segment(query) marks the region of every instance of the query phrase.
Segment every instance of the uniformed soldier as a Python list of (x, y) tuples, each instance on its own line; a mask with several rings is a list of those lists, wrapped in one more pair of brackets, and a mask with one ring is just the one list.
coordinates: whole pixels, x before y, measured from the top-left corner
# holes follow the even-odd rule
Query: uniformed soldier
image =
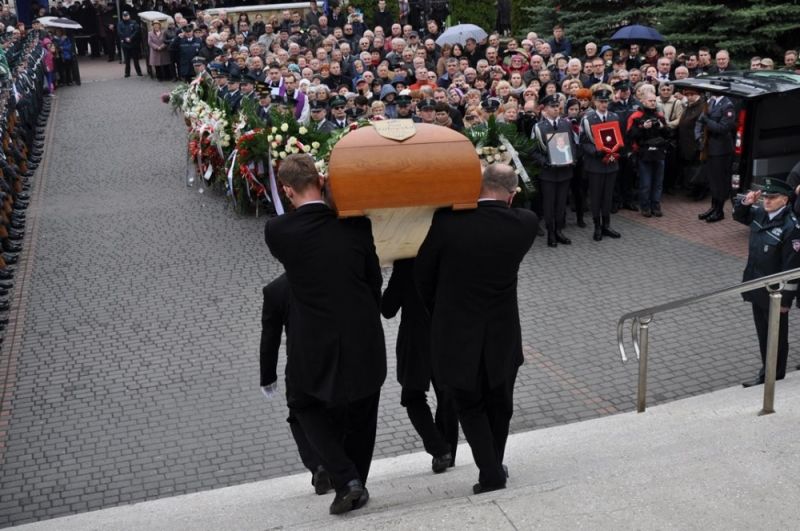
[(558, 243), (569, 245), (572, 241), (563, 234), (567, 198), (576, 158), (576, 150), (573, 139), (571, 123), (559, 116), (559, 98), (553, 94), (540, 100), (543, 106), (542, 119), (534, 126), (532, 137), (537, 144), (531, 155), (540, 167), (539, 180), (542, 199), (542, 205), (548, 240), (546, 244), (550, 247), (557, 247)]
[(272, 95), (270, 87), (265, 83), (260, 82), (256, 84), (256, 90), (259, 98), (258, 102), (259, 106), (257, 112), (258, 116), (262, 119), (266, 121), (269, 126), (271, 121), (270, 115), (270, 111), (272, 100)]
[(423, 99), (417, 106), (417, 113), (421, 123), (427, 123), (432, 124), (435, 120), (435, 110), (436, 104), (435, 100), (431, 99)]
[[(750, 227), (749, 251), (747, 264), (743, 276), (743, 282), (800, 267), (800, 223), (788, 203), (793, 190), (790, 185), (778, 179), (767, 178), (761, 191), (750, 191), (745, 197), (738, 200), (734, 207), (733, 216), (735, 220)], [(769, 309), (769, 298), (766, 287), (741, 294), (744, 300), (752, 303), (753, 316), (758, 337), (762, 363), (761, 369), (754, 380), (743, 382), (744, 388), (764, 383)], [(798, 282), (793, 281), (786, 284), (782, 293), (778, 345), (778, 353), (776, 377), (779, 381), (785, 377), (788, 354), (788, 312), (797, 294)], [(761, 207), (755, 204), (760, 199), (764, 199)]]
[(716, 95), (709, 98), (706, 111), (698, 118), (696, 127), (700, 128), (698, 137), (704, 139), (704, 150), (706, 157), (704, 168), (709, 181), (709, 186), (711, 193), (711, 208), (697, 217), (710, 223), (724, 219), (724, 203), (730, 196), (732, 167), (734, 150), (734, 133), (736, 128), (735, 109), (733, 102), (727, 97), (723, 95)]
[(593, 93), (594, 109), (588, 111), (581, 122), (580, 139), (580, 144), (583, 154), (583, 170), (590, 189), (590, 201), (594, 227), (593, 241), (601, 241), (603, 236), (614, 238), (619, 238), (621, 234), (610, 228), (610, 218), (614, 187), (619, 167), (620, 154), (614, 155), (597, 149), (592, 130), (592, 126), (597, 124), (614, 121), (619, 122), (619, 116), (615, 113), (608, 110), (611, 93), (607, 86), (600, 86)]
[(238, 111), (242, 95), (240, 89), (241, 76), (236, 72), (229, 75), (228, 80), (228, 90), (224, 100), (227, 104), (231, 112), (234, 113)]
[(412, 103), (412, 99), (410, 95), (401, 93), (396, 99), (397, 111), (397, 119), (412, 119), (415, 123), (419, 123), (421, 121), (419, 117), (413, 114)]
[(327, 118), (328, 107), (326, 102), (314, 100), (310, 105), (310, 129), (322, 132), (329, 133), (334, 132), (337, 128), (335, 124), (329, 120)]
[(242, 80), (240, 84), (240, 91), (242, 96), (239, 107), (241, 107), (241, 102), (245, 99), (249, 99), (255, 101), (258, 97), (255, 91), (255, 84), (257, 80), (255, 76), (249, 73), (242, 76)]
[(345, 109), (347, 102), (345, 98), (340, 96), (335, 96), (330, 102), (331, 112), (331, 116), (330, 120), (338, 130), (348, 127)]

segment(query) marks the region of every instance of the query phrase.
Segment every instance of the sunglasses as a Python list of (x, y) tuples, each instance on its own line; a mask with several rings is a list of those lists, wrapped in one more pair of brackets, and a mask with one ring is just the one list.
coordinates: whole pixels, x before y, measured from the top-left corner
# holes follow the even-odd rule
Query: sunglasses
[(331, 108), (334, 109), (332, 110), (339, 111), (344, 110), (346, 108), (343, 106), (336, 106)]

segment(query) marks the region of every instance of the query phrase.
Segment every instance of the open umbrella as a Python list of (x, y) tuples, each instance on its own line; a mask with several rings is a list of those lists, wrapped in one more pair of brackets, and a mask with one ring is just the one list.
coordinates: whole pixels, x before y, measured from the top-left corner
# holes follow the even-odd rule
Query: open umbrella
[(629, 25), (620, 29), (611, 37), (610, 41), (613, 42), (627, 44), (636, 43), (645, 44), (662, 43), (666, 40), (658, 31), (651, 27), (640, 25)]
[(453, 44), (458, 43), (464, 45), (467, 39), (472, 38), (479, 42), (487, 37), (487, 33), (479, 26), (472, 24), (459, 24), (446, 29), (436, 40), (437, 45), (442, 46), (445, 44)]
[(82, 29), (82, 25), (70, 19), (62, 18), (53, 18), (46, 21), (42, 21), (42, 19), (39, 19), (45, 27), (58, 28), (75, 30)]

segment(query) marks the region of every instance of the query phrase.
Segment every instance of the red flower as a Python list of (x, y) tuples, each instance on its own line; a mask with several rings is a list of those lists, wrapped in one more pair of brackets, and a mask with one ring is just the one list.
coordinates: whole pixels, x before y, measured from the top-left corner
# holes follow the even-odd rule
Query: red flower
[(164, 93), (161, 95), (161, 99), (163, 103), (168, 104), (170, 101), (170, 94), (168, 93)]

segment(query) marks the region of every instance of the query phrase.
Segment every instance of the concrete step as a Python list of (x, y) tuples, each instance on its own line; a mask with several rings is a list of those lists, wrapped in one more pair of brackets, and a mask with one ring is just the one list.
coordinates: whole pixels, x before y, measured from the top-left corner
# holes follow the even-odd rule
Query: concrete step
[(655, 407), (642, 414), (628, 413), (510, 436), (506, 460), (511, 473), (507, 489), (476, 496), (470, 491), (478, 476), (467, 445), (459, 447), (457, 467), (437, 476), (430, 472), (430, 456), (421, 452), (374, 462), (368, 486), (372, 498), (366, 507), (344, 516), (327, 515), (333, 495), (314, 496), (309, 473), (102, 510), (20, 526), (20, 529), (54, 530), (163, 529), (175, 530), (258, 529), (527, 529), (531, 528), (642, 529), (739, 529), (796, 527), (796, 506), (800, 498), (800, 373), (778, 383), (775, 415), (759, 416), (763, 388), (732, 388)]

